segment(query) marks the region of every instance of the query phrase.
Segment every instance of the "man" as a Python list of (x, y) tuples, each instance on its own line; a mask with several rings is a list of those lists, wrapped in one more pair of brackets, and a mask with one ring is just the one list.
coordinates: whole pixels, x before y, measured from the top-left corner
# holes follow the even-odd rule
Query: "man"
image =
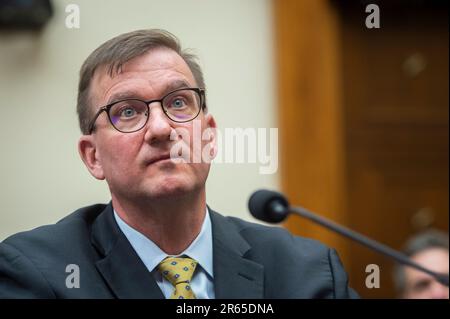
[[(205, 184), (210, 166), (209, 161), (217, 151), (214, 118), (207, 110), (202, 72), (194, 56), (181, 50), (177, 39), (168, 32), (160, 30), (142, 30), (121, 35), (104, 43), (89, 56), (81, 68), (77, 107), (82, 135), (79, 141), (79, 153), (89, 172), (96, 178), (107, 182), (113, 200), (107, 205), (98, 205), (82, 208), (55, 224), (12, 236), (0, 244), (0, 297), (61, 298), (349, 298), (357, 295), (347, 286), (347, 276), (334, 250), (312, 240), (294, 237), (283, 229), (267, 227), (220, 215), (206, 205)], [(194, 141), (196, 127), (207, 134), (199, 141)], [(200, 162), (191, 160), (199, 152), (203, 155)]]
[[(436, 230), (429, 230), (414, 236), (408, 240), (405, 246), (404, 252), (413, 261), (426, 268), (438, 273), (446, 274), (448, 277), (449, 269), (449, 235)], [(399, 297), (406, 299), (449, 299), (449, 288), (443, 285), (429, 275), (413, 268), (401, 265), (397, 265), (394, 274), (394, 279)]]

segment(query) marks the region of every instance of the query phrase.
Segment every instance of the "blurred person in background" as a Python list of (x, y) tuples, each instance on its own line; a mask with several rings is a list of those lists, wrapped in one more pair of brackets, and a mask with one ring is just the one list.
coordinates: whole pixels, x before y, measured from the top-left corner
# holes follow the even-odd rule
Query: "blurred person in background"
[[(420, 233), (410, 238), (405, 244), (404, 253), (413, 261), (426, 268), (435, 272), (448, 275), (449, 271), (449, 237), (446, 233), (436, 230), (431, 229)], [(394, 272), (394, 281), (399, 298), (406, 299), (449, 299), (449, 288), (443, 285), (427, 274), (407, 266), (400, 265), (396, 265)]]

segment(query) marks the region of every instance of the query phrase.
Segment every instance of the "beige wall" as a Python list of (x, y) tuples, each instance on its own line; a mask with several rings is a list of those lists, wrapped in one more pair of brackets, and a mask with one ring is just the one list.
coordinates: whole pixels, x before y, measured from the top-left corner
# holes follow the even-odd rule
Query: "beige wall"
[[(105, 182), (96, 180), (90, 176), (79, 158), (76, 145), (79, 135), (75, 110), (76, 93), (79, 67), (88, 54), (104, 41), (118, 34), (136, 29), (157, 27), (167, 29), (179, 37), (185, 47), (195, 48), (205, 72), (210, 110), (215, 116), (220, 127), (276, 127), (273, 69), (272, 24), (270, 0), (214, 0), (106, 1), (79, 0), (75, 1), (55, 1), (55, 16), (40, 35), (0, 32), (0, 164), (0, 240), (16, 232), (55, 222), (77, 208), (95, 203), (109, 201), (109, 193)], [(246, 204), (249, 194), (258, 187), (278, 187), (278, 175), (259, 175), (257, 164), (215, 164), (212, 169), (208, 182), (208, 205), (225, 214), (249, 219)], [(70, 3), (79, 4), (82, 24), (79, 29), (68, 29), (65, 25), (65, 6)]]

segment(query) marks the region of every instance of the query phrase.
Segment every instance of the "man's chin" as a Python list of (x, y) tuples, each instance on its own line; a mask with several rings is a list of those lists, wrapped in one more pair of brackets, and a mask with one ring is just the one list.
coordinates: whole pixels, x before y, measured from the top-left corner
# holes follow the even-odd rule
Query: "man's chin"
[(155, 182), (150, 185), (148, 194), (149, 198), (156, 199), (154, 200), (163, 199), (172, 199), (187, 196), (194, 192), (194, 187), (193, 187), (187, 183), (184, 183), (178, 180), (174, 179), (175, 180), (167, 180), (159, 182)]

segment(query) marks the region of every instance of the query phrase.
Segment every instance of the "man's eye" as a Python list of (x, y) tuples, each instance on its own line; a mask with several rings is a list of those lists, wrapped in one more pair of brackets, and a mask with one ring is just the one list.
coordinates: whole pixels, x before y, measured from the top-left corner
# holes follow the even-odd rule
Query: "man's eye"
[(178, 98), (174, 99), (171, 103), (170, 106), (175, 109), (183, 108), (186, 104), (184, 100), (180, 98)]
[(413, 285), (413, 289), (418, 292), (424, 291), (424, 290), (428, 289), (428, 288), (432, 283), (433, 282), (429, 279), (423, 279), (418, 281)]
[(123, 109), (122, 109), (120, 114), (122, 118), (123, 117), (128, 118), (133, 116), (136, 115), (136, 110), (134, 108), (128, 107)]

